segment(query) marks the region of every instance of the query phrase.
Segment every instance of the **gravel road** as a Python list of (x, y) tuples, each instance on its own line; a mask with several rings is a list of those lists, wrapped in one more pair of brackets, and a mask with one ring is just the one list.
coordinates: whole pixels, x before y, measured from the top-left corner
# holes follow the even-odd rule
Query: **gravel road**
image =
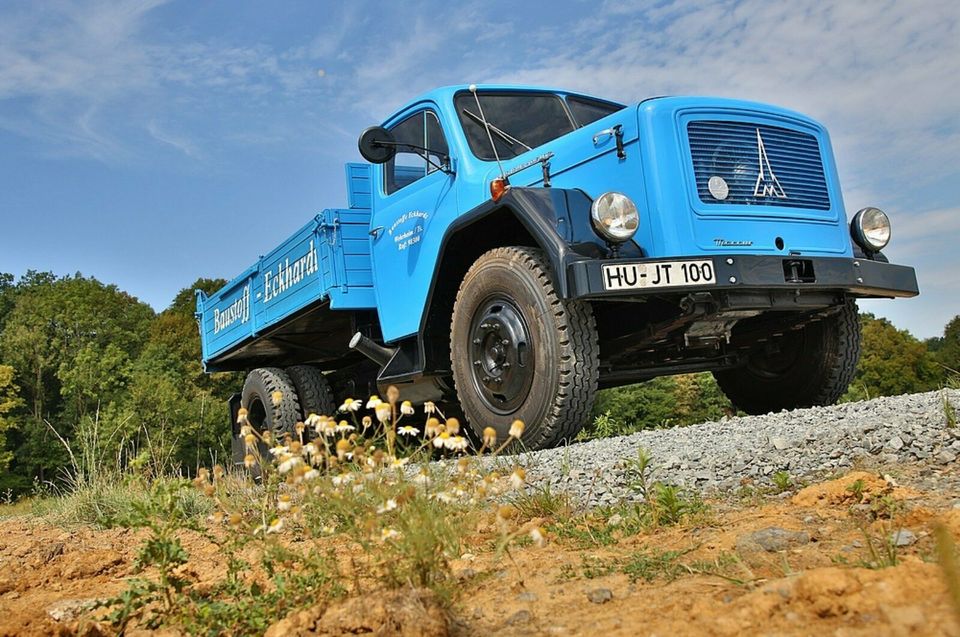
[(944, 465), (956, 462), (960, 453), (960, 426), (948, 428), (943, 401), (945, 396), (960, 416), (960, 389), (883, 398), (862, 402), (727, 419), (685, 427), (639, 432), (631, 435), (590, 441), (550, 450), (522, 454), (519, 461), (527, 467), (528, 482), (535, 485), (549, 484), (553, 491), (567, 491), (586, 507), (613, 503), (630, 496), (624, 459), (635, 458), (640, 448), (652, 455), (655, 479), (707, 493), (738, 488), (743, 478), (752, 478), (756, 484), (770, 484), (772, 474), (785, 470), (793, 478), (822, 474), (849, 467), (858, 460), (892, 463), (920, 460)]

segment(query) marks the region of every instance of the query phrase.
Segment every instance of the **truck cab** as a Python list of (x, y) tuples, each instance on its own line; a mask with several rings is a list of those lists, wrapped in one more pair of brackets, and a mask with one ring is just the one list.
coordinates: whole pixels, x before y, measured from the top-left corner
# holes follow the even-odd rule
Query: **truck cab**
[[(581, 94), (545, 88), (471, 85), (440, 88), (414, 100), (360, 136), (359, 150), (369, 164), (348, 166), (350, 209), (323, 213), (298, 235), (292, 255), (306, 286), (290, 270), (262, 262), (226, 287), (234, 293), (197, 299), (207, 369), (248, 369), (256, 377), (236, 405), (251, 403), (270, 386), (287, 384), (299, 405), (262, 418), (288, 427), (307, 412), (289, 369), (325, 391), (376, 391), (395, 384), (407, 399), (454, 404), (476, 433), (491, 425), (504, 437), (514, 419), (527, 423), (523, 443), (529, 448), (549, 447), (571, 438), (587, 421), (596, 389), (685, 372), (711, 371), (735, 406), (752, 413), (836, 402), (853, 377), (860, 346), (855, 298), (908, 297), (919, 293), (913, 268), (888, 263), (882, 251), (890, 239), (890, 220), (879, 208), (863, 207), (848, 223), (827, 130), (807, 116), (769, 105), (715, 98), (663, 97), (626, 105)], [(287, 304), (268, 325), (247, 325), (217, 347), (206, 325), (236, 302), (244, 280), (254, 304)], [(312, 285), (310, 250), (319, 245), (317, 285)], [(323, 273), (344, 263), (342, 281)], [(263, 380), (264, 364), (276, 378)]]

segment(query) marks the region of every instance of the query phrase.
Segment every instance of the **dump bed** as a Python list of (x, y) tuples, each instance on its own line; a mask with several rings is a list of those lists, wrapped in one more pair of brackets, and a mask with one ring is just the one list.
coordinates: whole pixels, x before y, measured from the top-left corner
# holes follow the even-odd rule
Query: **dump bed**
[[(277, 334), (285, 324), (305, 315), (324, 316), (317, 309), (352, 310), (375, 308), (372, 280), (369, 234), (370, 211), (369, 164), (348, 164), (346, 168), (350, 207), (346, 209), (326, 209), (277, 247), (213, 295), (197, 291), (197, 316), (200, 326), (203, 360), (206, 369), (234, 368), (246, 358), (253, 360), (271, 348), (256, 341), (270, 334)], [(218, 364), (228, 358), (233, 362), (228, 366)]]

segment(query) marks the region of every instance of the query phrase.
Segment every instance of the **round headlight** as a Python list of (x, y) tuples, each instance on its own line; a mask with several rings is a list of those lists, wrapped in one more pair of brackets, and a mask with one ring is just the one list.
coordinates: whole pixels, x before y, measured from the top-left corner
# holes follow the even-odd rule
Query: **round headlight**
[(883, 211), (873, 207), (867, 207), (858, 211), (851, 221), (851, 234), (856, 243), (869, 252), (876, 252), (881, 250), (888, 244), (891, 237), (891, 227), (889, 219)]
[(626, 195), (616, 192), (607, 192), (598, 197), (591, 205), (591, 217), (596, 231), (606, 240), (617, 243), (625, 242), (634, 236), (639, 226), (639, 214), (636, 206)]

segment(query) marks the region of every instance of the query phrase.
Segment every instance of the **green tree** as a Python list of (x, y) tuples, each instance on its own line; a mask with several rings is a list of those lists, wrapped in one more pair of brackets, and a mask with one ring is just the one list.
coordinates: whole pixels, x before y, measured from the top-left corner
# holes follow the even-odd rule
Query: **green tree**
[(923, 342), (918, 340), (905, 330), (899, 330), (887, 320), (866, 313), (861, 315), (862, 335), (861, 355), (854, 379), (843, 400), (848, 401), (926, 391), (936, 389), (943, 380), (941, 370)]
[(0, 474), (7, 470), (13, 455), (7, 448), (6, 432), (14, 426), (8, 414), (20, 406), (21, 402), (18, 393), (18, 388), (14, 383), (14, 371), (12, 367), (0, 365)]
[(935, 355), (936, 361), (953, 373), (960, 373), (960, 315), (953, 318), (945, 327), (941, 345)]

